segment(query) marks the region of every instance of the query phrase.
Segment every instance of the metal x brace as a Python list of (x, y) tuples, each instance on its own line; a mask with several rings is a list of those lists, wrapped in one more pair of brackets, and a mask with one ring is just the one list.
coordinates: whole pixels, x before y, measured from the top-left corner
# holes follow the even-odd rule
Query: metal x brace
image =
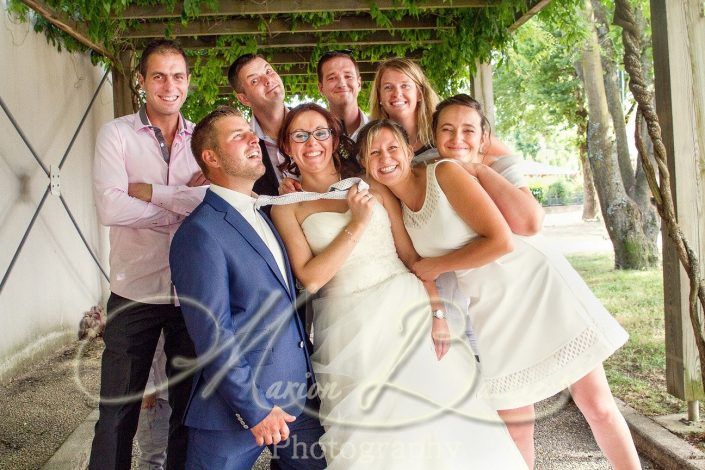
[[(5, 273), (0, 284), (0, 295), (3, 289), (33, 226), (46, 200), (49, 193), (52, 192), (52, 181), (56, 176), (41, 160), (0, 95), (0, 105), (8, 117), (10, 121), (27, 147), (50, 181), (21, 240)], [(66, 150), (58, 166), (60, 172), (90, 111), (102, 87), (106, 81), (108, 73), (107, 69), (91, 100)], [(78, 225), (63, 196), (58, 191), (54, 194), (57, 194), (73, 225), (86, 248), (106, 280), (110, 280), (108, 276), (95, 255)]]

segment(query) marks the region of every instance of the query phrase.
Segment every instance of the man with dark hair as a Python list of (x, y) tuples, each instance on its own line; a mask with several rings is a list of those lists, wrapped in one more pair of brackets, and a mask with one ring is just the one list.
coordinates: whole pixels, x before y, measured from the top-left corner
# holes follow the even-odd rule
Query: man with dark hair
[(317, 398), (306, 397), (315, 384), (303, 327), (294, 311), (295, 296), (294, 280), (283, 244), (271, 222), (255, 205), (252, 186), (265, 172), (258, 138), (243, 117), (232, 107), (219, 107), (203, 119), (194, 130), (192, 149), (195, 157), (212, 183), (203, 201), (175, 233), (170, 254), (171, 273), (182, 305), (185, 321), (194, 343), (199, 365), (185, 418), (189, 431), (187, 468), (230, 470), (251, 468), (266, 445), (273, 452), (273, 468), (302, 469), (322, 469), (326, 465), (318, 440), (324, 431), (317, 419), (303, 411), (317, 411)]
[(187, 332), (180, 308), (175, 305), (168, 256), (171, 238), (182, 221), (203, 199), (207, 187), (194, 187), (206, 182), (191, 153), (190, 142), (193, 124), (184, 119), (179, 110), (186, 99), (190, 77), (183, 50), (174, 41), (158, 40), (146, 46), (140, 62), (139, 82), (144, 94), (145, 103), (137, 113), (115, 119), (102, 127), (97, 138), (93, 173), (96, 208), (102, 223), (110, 227), (110, 295), (107, 306), (108, 320), (104, 334), (105, 350), (102, 357), (100, 415), (96, 425), (89, 467), (93, 469), (130, 469), (132, 444), (140, 412), (140, 404), (157, 343), (162, 331), (167, 359), (166, 371), (169, 378), (169, 401), (172, 410), (167, 453), (167, 468), (184, 468), (187, 431), (181, 422), (192, 383), (189, 377), (171, 380), (178, 372), (172, 361), (176, 357), (194, 357), (193, 344)]
[(230, 67), (228, 73), (228, 79), (238, 100), (245, 106), (252, 110), (251, 127), (259, 139), (259, 144), (261, 149), (266, 170), (264, 175), (255, 183), (254, 190), (257, 194), (277, 195), (279, 183), (282, 178), (282, 173), (278, 167), (284, 161), (277, 144), (277, 137), (285, 115), (288, 111), (284, 104), (285, 94), (284, 86), (280, 77), (264, 57), (258, 54), (246, 54), (237, 58)]
[(355, 141), (358, 131), (370, 120), (359, 107), (357, 99), (361, 88), (361, 78), (358, 65), (350, 50), (327, 51), (320, 58), (317, 65), (318, 89), (327, 101), (331, 113), (340, 119), (346, 134)]

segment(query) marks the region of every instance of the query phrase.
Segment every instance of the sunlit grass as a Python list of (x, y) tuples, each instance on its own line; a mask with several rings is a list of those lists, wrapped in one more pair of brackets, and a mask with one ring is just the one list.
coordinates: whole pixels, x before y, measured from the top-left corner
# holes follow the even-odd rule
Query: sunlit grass
[(681, 412), (685, 410), (685, 403), (666, 393), (665, 366), (665, 345), (662, 271), (660, 267), (643, 271), (632, 271), (614, 270), (612, 254), (592, 253), (590, 254), (568, 256), (569, 260), (609, 311), (630, 334), (630, 341), (605, 362), (605, 370), (614, 394), (634, 408), (647, 415), (660, 415)]

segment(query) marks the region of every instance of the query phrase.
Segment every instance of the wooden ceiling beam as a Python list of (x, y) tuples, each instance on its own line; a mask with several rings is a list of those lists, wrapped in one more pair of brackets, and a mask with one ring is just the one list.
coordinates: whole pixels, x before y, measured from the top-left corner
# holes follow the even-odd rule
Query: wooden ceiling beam
[[(228, 85), (224, 86), (220, 86), (218, 96), (229, 96), (233, 94), (232, 88)], [(365, 73), (361, 74), (363, 83), (368, 82), (372, 82), (374, 78), (374, 74)], [(300, 85), (310, 85), (317, 86), (317, 81), (312, 81), (310, 82), (303, 83)], [(291, 91), (288, 88), (287, 91)]]
[(163, 23), (165, 22), (144, 23), (132, 30), (126, 31), (121, 37), (128, 39), (162, 37), (168, 34), (171, 37), (197, 36), (238, 35), (252, 35), (290, 33), (303, 33), (353, 31), (384, 31), (398, 29), (452, 29), (454, 26), (437, 26), (435, 17), (416, 18), (408, 17), (398, 21), (393, 21), (391, 27), (380, 26), (371, 17), (349, 16), (336, 19), (332, 24), (318, 26), (309, 24), (297, 24), (293, 30), (291, 22), (278, 18), (266, 22), (266, 31), (262, 32), (259, 19), (246, 18), (190, 21), (187, 25)]
[[(309, 64), (313, 49), (307, 48), (302, 48), (294, 52), (274, 52), (270, 54), (264, 54), (269, 63), (275, 66), (286, 64)], [(384, 59), (385, 57), (377, 59), (355, 57), (356, 61), (362, 69), (364, 63), (376, 63)], [(420, 59), (423, 53), (423, 49), (419, 49), (405, 54), (405, 57), (412, 59)], [(198, 57), (190, 55), (187, 58), (187, 63), (191, 66), (195, 65)], [(360, 51), (356, 50), (352, 53), (356, 54)]]
[(510, 32), (516, 31), (520, 26), (524, 24), (537, 14), (550, 3), (551, 0), (531, 0), (527, 3), (529, 8), (527, 10), (524, 14), (517, 16), (513, 24), (508, 28)]
[[(282, 34), (270, 37), (266, 36), (256, 37), (257, 45), (258, 49), (287, 48), (294, 48), (313, 47), (317, 45), (324, 44), (351, 45), (355, 47), (377, 45), (408, 44), (408, 41), (398, 36), (396, 36), (386, 31), (377, 31), (364, 38), (356, 39), (344, 39), (334, 40), (308, 33), (298, 33)], [(184, 38), (179, 41), (184, 49), (213, 49), (217, 47), (216, 36), (205, 36), (207, 37), (189, 38)], [(420, 40), (418, 44), (434, 44), (441, 43), (441, 39)], [(145, 40), (138, 40), (137, 48), (142, 48), (145, 44)]]
[[(301, 63), (293, 64), (286, 70), (280, 68), (276, 68), (276, 72), (281, 76), (300, 75), (315, 75), (316, 73), (315, 68), (313, 71), (309, 71), (308, 62), (306, 63)], [(366, 62), (364, 63), (359, 63), (358, 65), (361, 75), (372, 74), (376, 73), (378, 62)], [(223, 67), (223, 75), (226, 76), (228, 71), (228, 67)]]
[[(372, 9), (370, 0), (266, 0), (228, 0), (219, 2), (218, 8), (212, 10), (204, 7), (197, 15), (202, 17), (209, 16), (266, 15), (281, 14), (325, 12), (368, 12)], [(116, 18), (130, 19), (180, 18), (184, 10), (183, 1), (178, 1), (173, 10), (166, 6), (131, 6), (120, 13), (112, 16)], [(418, 0), (414, 6), (420, 10), (433, 9), (460, 8), (477, 8), (497, 5), (499, 0)], [(383, 10), (401, 9), (398, 0), (375, 0), (376, 9)]]
[(85, 24), (77, 22), (71, 19), (64, 13), (56, 10), (45, 2), (40, 0), (20, 0), (26, 5), (42, 16), (53, 25), (65, 32), (85, 46), (115, 63), (118, 62), (103, 46), (93, 41), (89, 38)]

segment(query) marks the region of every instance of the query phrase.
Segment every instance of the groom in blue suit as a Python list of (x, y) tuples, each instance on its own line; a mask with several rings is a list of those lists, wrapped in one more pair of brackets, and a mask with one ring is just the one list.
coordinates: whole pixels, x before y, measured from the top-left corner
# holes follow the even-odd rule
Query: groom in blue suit
[(273, 468), (294, 469), (325, 469), (325, 461), (318, 440), (324, 431), (317, 419), (304, 412), (304, 408), (318, 408), (309, 392), (314, 382), (304, 330), (294, 309), (295, 299), (294, 280), (283, 244), (268, 218), (255, 208), (252, 187), (265, 170), (258, 139), (238, 111), (229, 107), (218, 107), (195, 127), (191, 143), (194, 156), (212, 184), (203, 201), (183, 223), (171, 243), (170, 262), (172, 276), (188, 331), (194, 343), (198, 361), (185, 420), (189, 430), (187, 469), (250, 469), (266, 445), (274, 455)]

